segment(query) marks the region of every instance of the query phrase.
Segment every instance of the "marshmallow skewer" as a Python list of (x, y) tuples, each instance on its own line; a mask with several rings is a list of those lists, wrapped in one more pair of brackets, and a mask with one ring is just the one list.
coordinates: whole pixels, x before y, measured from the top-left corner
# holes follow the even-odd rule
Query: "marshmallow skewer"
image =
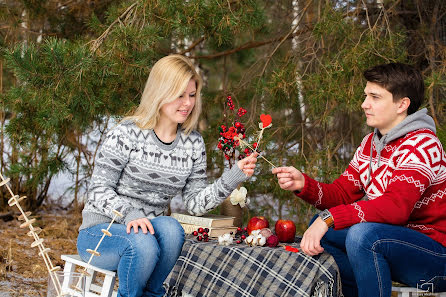
[(22, 214), (17, 219), (25, 221), (20, 226), (20, 228), (24, 228), (28, 227), (30, 230), (27, 235), (34, 238), (34, 241), (31, 245), (31, 247), (38, 247), (39, 251), (39, 255), (44, 259), (45, 265), (49, 273), (50, 277), (58, 296), (62, 296), (61, 293), (61, 285), (57, 276), (55, 273), (56, 271), (60, 270), (60, 266), (53, 266), (50, 258), (47, 253), (52, 249), (46, 248), (43, 244), (43, 238), (39, 238), (39, 233), (43, 230), (37, 227), (36, 229), (32, 224), (37, 220), (34, 218), (30, 219), (28, 218), (31, 214), (31, 212), (25, 212), (19, 203), (25, 199), (27, 196), (19, 197), (19, 195), (15, 195), (8, 184), (10, 180), (9, 178), (5, 179), (3, 175), (0, 172), (1, 183), (0, 181), (0, 186), (5, 186), (10, 193), (11, 197), (8, 201), (10, 207), (16, 206)]

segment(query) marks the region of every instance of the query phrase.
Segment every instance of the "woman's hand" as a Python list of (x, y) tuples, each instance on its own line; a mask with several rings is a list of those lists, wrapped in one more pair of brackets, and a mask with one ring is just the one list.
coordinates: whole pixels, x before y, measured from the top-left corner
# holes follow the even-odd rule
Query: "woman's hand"
[(241, 171), (242, 170), (245, 174), (245, 175), (249, 177), (253, 175), (254, 174), (254, 170), (256, 166), (257, 158), (258, 154), (259, 153), (255, 152), (249, 156), (244, 158), (244, 159), (238, 161), (237, 164), (237, 165)]
[(144, 234), (148, 234), (147, 233), (148, 230), (153, 236), (154, 232), (155, 234), (154, 229), (149, 219), (145, 218), (141, 218), (129, 222), (127, 225), (127, 234), (130, 234), (132, 227), (134, 231), (134, 233), (138, 233), (139, 226), (141, 228)]
[(300, 191), (304, 188), (305, 182), (305, 177), (300, 171), (293, 167), (280, 167), (272, 169), (272, 174), (277, 174), (278, 182), (280, 187), (285, 190), (296, 191)]
[(301, 241), (300, 246), (302, 251), (306, 254), (312, 256), (317, 255), (323, 252), (324, 250), (320, 243), (321, 240), (328, 230), (327, 225), (319, 216), (310, 226), (305, 232)]

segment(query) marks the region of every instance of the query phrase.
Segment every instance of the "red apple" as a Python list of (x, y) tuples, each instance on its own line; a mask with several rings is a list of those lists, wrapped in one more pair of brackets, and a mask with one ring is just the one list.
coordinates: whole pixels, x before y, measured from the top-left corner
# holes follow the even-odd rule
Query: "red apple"
[(296, 230), (296, 227), (293, 221), (289, 220), (278, 220), (275, 225), (275, 232), (280, 242), (294, 242)]
[(248, 234), (251, 234), (252, 231), (255, 230), (266, 228), (270, 227), (269, 226), (269, 223), (267, 219), (265, 217), (261, 216), (255, 216), (257, 217), (252, 217), (249, 221), (247, 227)]

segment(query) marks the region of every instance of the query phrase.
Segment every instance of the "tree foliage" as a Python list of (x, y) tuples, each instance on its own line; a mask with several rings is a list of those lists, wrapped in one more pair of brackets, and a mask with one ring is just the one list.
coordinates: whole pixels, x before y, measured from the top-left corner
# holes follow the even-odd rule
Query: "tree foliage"
[[(199, 127), (207, 144), (209, 173), (215, 177), (221, 174), (225, 165), (222, 155), (216, 148), (219, 126), (225, 122), (223, 112), (226, 96), (231, 95), (237, 105), (248, 109), (247, 136), (257, 130), (260, 113), (270, 113), (273, 117), (273, 128), (267, 130), (261, 146), (264, 155), (276, 165), (293, 165), (319, 180), (329, 182), (342, 173), (364, 134), (371, 130), (365, 126), (361, 108), (364, 83), (361, 72), (374, 64), (397, 61), (413, 64), (425, 74), (427, 89), (426, 105), (439, 127), (438, 135), (445, 144), (445, 105), (446, 5), (442, 0), (379, 1), (339, 0), (271, 1), (267, 0), (111, 1), (97, 2), (71, 1), (65, 6), (56, 1), (37, 2), (21, 0), (0, 2), (10, 13), (0, 15), (1, 29), (2, 62), (8, 66), (1, 73), (4, 87), (0, 90), (3, 109), (2, 118), (1, 169), (4, 174), (13, 178), (15, 190), (30, 195), (33, 207), (40, 205), (46, 197), (52, 178), (61, 171), (72, 170), (76, 203), (79, 185), (86, 182), (94, 164), (94, 156), (101, 139), (92, 140), (85, 135), (96, 129), (105, 132), (109, 118), (122, 116), (139, 103), (142, 88), (153, 63), (162, 56), (172, 53), (186, 54), (193, 59), (205, 80), (203, 111)], [(279, 188), (270, 172), (270, 165), (259, 160), (256, 177), (246, 184), (252, 202), (250, 214), (262, 214), (272, 217), (288, 216), (304, 223), (314, 210)]]

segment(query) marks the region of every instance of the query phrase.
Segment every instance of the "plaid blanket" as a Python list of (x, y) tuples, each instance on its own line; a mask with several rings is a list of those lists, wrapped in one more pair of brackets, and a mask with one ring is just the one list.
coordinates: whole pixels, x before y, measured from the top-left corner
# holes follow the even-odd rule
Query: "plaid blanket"
[[(176, 297), (185, 296), (204, 296), (208, 297), (219, 296), (278, 296), (282, 297), (289, 296), (327, 297), (342, 296), (340, 284), (340, 278), (337, 266), (332, 256), (326, 253), (312, 257), (306, 255), (300, 252), (296, 253), (287, 251), (282, 247), (271, 248), (267, 247), (250, 247), (244, 244), (225, 246), (219, 246), (216, 241), (204, 242), (198, 242), (194, 239), (188, 238), (185, 242), (179, 259), (165, 282), (166, 296)], [(298, 243), (293, 243), (292, 247), (298, 247)]]

